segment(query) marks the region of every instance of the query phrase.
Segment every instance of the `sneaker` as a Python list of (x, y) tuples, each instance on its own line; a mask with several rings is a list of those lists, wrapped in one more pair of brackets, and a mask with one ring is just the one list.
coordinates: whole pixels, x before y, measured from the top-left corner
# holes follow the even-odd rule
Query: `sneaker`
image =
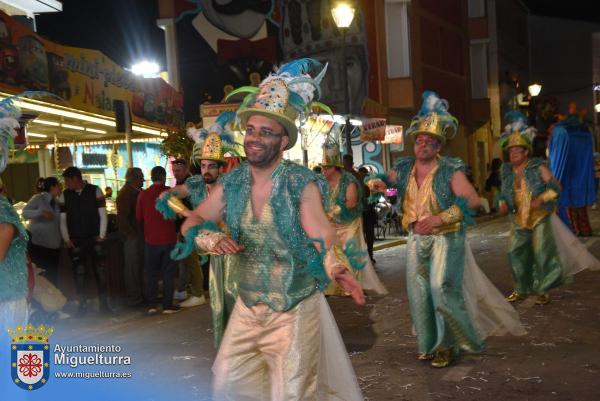
[(198, 306), (203, 305), (207, 302), (204, 296), (203, 295), (199, 297), (195, 296), (191, 296), (186, 300), (178, 305), (181, 307), (186, 308)]
[(182, 301), (187, 299), (188, 298), (187, 291), (179, 291), (175, 290), (174, 293), (174, 297), (173, 295), (174, 300)]
[(147, 315), (149, 316), (153, 316), (158, 314), (158, 310), (155, 308), (151, 308), (147, 310)]
[(164, 309), (162, 313), (165, 314), (173, 314), (179, 312), (181, 308), (178, 306), (174, 305), (168, 308)]

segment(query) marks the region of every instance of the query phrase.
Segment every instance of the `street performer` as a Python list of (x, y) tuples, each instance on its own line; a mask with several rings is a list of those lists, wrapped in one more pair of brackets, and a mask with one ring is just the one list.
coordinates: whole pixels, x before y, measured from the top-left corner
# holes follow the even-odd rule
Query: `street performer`
[[(531, 138), (534, 129), (527, 127), (527, 117), (519, 111), (511, 111), (504, 116), (508, 122), (502, 141), (502, 149), (508, 153), (509, 162), (503, 164), (501, 171), (501, 190), (498, 201), (498, 208), (501, 214), (509, 214), (511, 223), (508, 254), (514, 282), (514, 291), (507, 297), (508, 301), (513, 302), (526, 299), (530, 295), (536, 295), (536, 304), (544, 305), (550, 302), (549, 290), (564, 283), (571, 282), (573, 274), (585, 268), (598, 269), (598, 262), (554, 214), (561, 189), (560, 184), (542, 159), (529, 157), (532, 151)], [(570, 246), (562, 246), (562, 253), (559, 242)]]
[[(337, 327), (321, 291), (326, 288), (330, 280), (336, 280), (346, 292), (350, 293), (357, 304), (365, 304), (362, 289), (348, 269), (349, 262), (340, 246), (333, 227), (329, 224), (323, 204), (328, 197), (324, 180), (306, 168), (282, 159), (283, 152), (295, 144), (298, 134), (295, 121), (299, 114), (309, 111), (314, 97), (318, 97), (325, 67), (313, 79), (309, 73), (321, 65), (312, 59), (301, 59), (286, 64), (263, 81), (258, 88), (245, 87), (232, 92), (230, 96), (249, 91), (237, 113), (244, 135), (244, 145), (247, 161), (227, 174), (204, 201), (192, 212), (185, 212), (188, 216), (182, 228), (187, 240), (198, 233), (195, 241), (204, 250), (214, 254), (238, 254), (240, 259), (238, 274), (238, 299), (230, 318), (214, 364), (214, 398), (220, 400), (328, 400), (334, 398), (353, 401), (363, 399)], [(221, 218), (225, 221), (229, 234), (206, 230)]]
[[(227, 164), (224, 154), (238, 155), (237, 145), (229, 127), (236, 113), (224, 112), (218, 117), (216, 122), (208, 130), (203, 128), (188, 127), (187, 131), (188, 135), (194, 142), (192, 153), (192, 162), (200, 167), (201, 175), (195, 175), (188, 177), (184, 184), (176, 186), (163, 195), (157, 203), (157, 209), (167, 218), (174, 217), (174, 213), (182, 214), (187, 209), (183, 203), (174, 201), (173, 197), (180, 199), (188, 199), (193, 208), (197, 207), (217, 185), (217, 181), (222, 175)], [(237, 300), (237, 277), (238, 255), (211, 255), (209, 265), (209, 286), (210, 302), (213, 321), (213, 333), (216, 347), (220, 343), (229, 317)], [(201, 275), (201, 267), (204, 256), (191, 274)], [(219, 224), (221, 229), (226, 230), (222, 220)]]
[[(328, 136), (323, 146), (323, 156), (321, 164), (323, 174), (329, 185), (330, 201), (330, 209), (328, 215), (336, 230), (338, 236), (346, 248), (350, 247), (364, 254), (358, 257), (361, 266), (351, 266), (352, 273), (357, 279), (365, 291), (371, 290), (378, 294), (383, 295), (387, 294), (387, 290), (378, 277), (369, 256), (362, 228), (363, 190), (363, 185), (350, 173), (343, 169), (341, 153), (338, 143), (334, 138)], [(345, 295), (341, 288), (333, 281), (325, 293), (329, 295)]]
[[(407, 288), (412, 318), (417, 337), (419, 360), (432, 360), (431, 366), (438, 368), (447, 367), (461, 350), (476, 353), (483, 351), (485, 346), (484, 339), (487, 335), (502, 334), (508, 331), (520, 334), (524, 333), (517, 314), (503, 298), (476, 265), (465, 239), (465, 226), (472, 223), (471, 210), (479, 206), (479, 197), (465, 175), (465, 165), (459, 158), (440, 157), (440, 152), (447, 139), (455, 134), (458, 128), (458, 122), (448, 111), (448, 103), (433, 92), (427, 90), (423, 95), (423, 107), (413, 119), (407, 132), (413, 140), (415, 157), (401, 158), (394, 171), (390, 173), (390, 179), (398, 188), (398, 204), (402, 209), (402, 226), (409, 233), (407, 243)], [(502, 310), (493, 328), (486, 328), (478, 317), (496, 314), (496, 310)], [(483, 299), (487, 304), (478, 308), (477, 303)], [(477, 296), (480, 291), (488, 293), (482, 297)]]

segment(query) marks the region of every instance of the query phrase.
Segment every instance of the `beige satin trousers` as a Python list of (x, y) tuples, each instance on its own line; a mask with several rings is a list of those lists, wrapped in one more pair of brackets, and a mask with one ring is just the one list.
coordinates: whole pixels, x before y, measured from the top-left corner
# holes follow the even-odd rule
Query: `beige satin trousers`
[(320, 348), (320, 323), (319, 294), (315, 293), (287, 312), (275, 312), (263, 303), (249, 308), (238, 298), (227, 327), (213, 367), (214, 377), (213, 387), (215, 400), (256, 401), (289, 401), (296, 400), (309, 401), (317, 399), (317, 377)]

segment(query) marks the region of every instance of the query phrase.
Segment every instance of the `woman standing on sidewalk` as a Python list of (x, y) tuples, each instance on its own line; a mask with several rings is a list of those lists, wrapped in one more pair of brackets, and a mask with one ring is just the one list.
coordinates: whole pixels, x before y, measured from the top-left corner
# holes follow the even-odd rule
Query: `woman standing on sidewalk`
[(42, 186), (42, 192), (33, 196), (23, 210), (23, 217), (29, 221), (28, 229), (31, 234), (30, 251), (30, 255), (33, 262), (39, 267), (45, 270), (45, 275), (53, 285), (57, 286), (58, 271), (61, 241), (60, 228), (60, 211), (57, 199), (63, 189), (56, 177), (48, 177), (44, 179)]

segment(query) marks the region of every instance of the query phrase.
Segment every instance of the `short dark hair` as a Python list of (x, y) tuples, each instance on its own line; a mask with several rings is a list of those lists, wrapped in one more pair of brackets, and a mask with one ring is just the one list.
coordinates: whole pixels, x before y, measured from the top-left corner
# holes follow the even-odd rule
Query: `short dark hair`
[(358, 169), (359, 174), (360, 173), (364, 173), (363, 172), (368, 174), (369, 172), (369, 171), (366, 167), (362, 166)]
[(74, 166), (73, 166), (66, 168), (62, 174), (62, 177), (67, 178), (75, 178), (82, 179), (82, 175), (80, 169)]
[(55, 177), (48, 177), (43, 179), (42, 188), (43, 191), (45, 192), (49, 192), (52, 187), (59, 185), (59, 182), (57, 178)]
[(346, 162), (353, 162), (353, 155), (348, 153), (349, 154), (344, 154), (343, 157), (343, 161)]
[(152, 168), (151, 173), (151, 178), (152, 182), (165, 181), (166, 179), (166, 170), (161, 166), (156, 166)]
[(143, 178), (143, 173), (141, 169), (137, 167), (130, 167), (132, 168), (128, 168), (126, 172), (125, 179), (127, 183), (132, 183), (137, 180), (141, 178)]

